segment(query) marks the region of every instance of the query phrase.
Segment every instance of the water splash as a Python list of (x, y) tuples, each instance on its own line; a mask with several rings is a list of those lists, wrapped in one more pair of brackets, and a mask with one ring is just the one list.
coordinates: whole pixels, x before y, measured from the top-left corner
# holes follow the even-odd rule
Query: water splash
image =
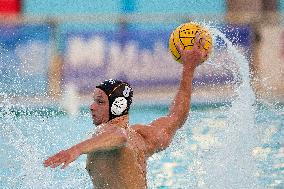
[(203, 179), (205, 183), (204, 187), (213, 189), (217, 188), (224, 189), (228, 188), (232, 189), (247, 188), (259, 188), (258, 180), (256, 176), (257, 172), (257, 168), (256, 163), (252, 155), (253, 148), (256, 147), (259, 142), (258, 137), (258, 131), (254, 122), (255, 118), (255, 111), (254, 106), (255, 100), (255, 96), (250, 84), (249, 62), (243, 54), (238, 51), (236, 47), (227, 39), (225, 35), (215, 28), (211, 28), (213, 35), (221, 37), (224, 42), (226, 43), (228, 52), (239, 65), (239, 72), (241, 83), (235, 85), (235, 93), (237, 94), (236, 99), (233, 100), (231, 107), (227, 113), (227, 124), (226, 129), (223, 130), (223, 133), (219, 133), (217, 137), (219, 142), (216, 146), (210, 148), (204, 157), (200, 159), (204, 167), (203, 168), (206, 174), (203, 175)]
[(20, 164), (20, 167), (13, 167), (13, 173), (7, 178), (10, 178), (4, 187), (13, 188), (46, 188), (53, 185), (52, 175), (47, 171), (45, 171), (42, 165), (42, 156), (36, 148), (29, 143), (28, 138), (24, 134), (19, 127), (22, 125), (17, 125), (13, 122), (16, 116), (11, 110), (13, 105), (12, 104), (9, 97), (4, 93), (1, 94), (2, 101), (0, 104), (1, 109), (0, 116), (3, 121), (0, 123), (1, 137), (6, 144), (11, 149), (15, 149), (11, 154), (7, 154), (6, 159), (12, 159), (12, 166), (16, 166)]
[(78, 90), (74, 84), (70, 83), (66, 85), (61, 102), (61, 104), (63, 108), (68, 114), (69, 116), (74, 118), (77, 116), (78, 116), (80, 109), (79, 95)]

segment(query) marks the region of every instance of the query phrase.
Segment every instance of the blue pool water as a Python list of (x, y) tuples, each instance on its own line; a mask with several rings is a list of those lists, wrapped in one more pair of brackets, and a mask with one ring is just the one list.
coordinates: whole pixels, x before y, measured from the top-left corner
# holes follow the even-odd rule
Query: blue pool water
[[(173, 142), (168, 149), (151, 157), (148, 162), (148, 180), (149, 188), (211, 188), (231, 186), (231, 188), (246, 188), (244, 176), (255, 179), (256, 188), (284, 188), (284, 150), (283, 146), (284, 130), (284, 110), (283, 105), (269, 105), (256, 103), (252, 106), (256, 109), (254, 120), (258, 133), (247, 133), (231, 132), (230, 127), (232, 127), (230, 113), (233, 104), (213, 105), (193, 105), (190, 117), (185, 124), (177, 133)], [(90, 178), (84, 169), (86, 156), (81, 157), (65, 170), (58, 169), (54, 170), (44, 168), (42, 163), (45, 158), (86, 138), (92, 133), (93, 126), (87, 109), (82, 110), (80, 115), (72, 118), (56, 107), (26, 109), (6, 109), (2, 107), (1, 113), (0, 130), (0, 188), (6, 189), (29, 188), (92, 188)], [(168, 105), (135, 105), (130, 113), (131, 123), (148, 123), (152, 120), (167, 113)], [(243, 163), (238, 161), (244, 153), (248, 153), (252, 159), (251, 163), (257, 172), (247, 171)], [(250, 137), (251, 134), (258, 134), (254, 138), (259, 138), (258, 143), (252, 142), (253, 146), (251, 150), (246, 152), (241, 151), (248, 144), (243, 143), (243, 137)], [(234, 141), (236, 149), (220, 148), (230, 140)], [(245, 170), (239, 172), (232, 168), (236, 166)], [(240, 142), (235, 142), (235, 137)], [(228, 140), (224, 138), (232, 137)], [(250, 169), (251, 165), (246, 166)]]

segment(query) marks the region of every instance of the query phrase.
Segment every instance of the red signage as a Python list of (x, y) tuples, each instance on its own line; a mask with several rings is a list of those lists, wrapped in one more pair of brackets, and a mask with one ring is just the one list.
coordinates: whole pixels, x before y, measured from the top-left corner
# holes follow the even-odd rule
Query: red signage
[(0, 0), (0, 14), (13, 14), (20, 13), (21, 9), (21, 0)]

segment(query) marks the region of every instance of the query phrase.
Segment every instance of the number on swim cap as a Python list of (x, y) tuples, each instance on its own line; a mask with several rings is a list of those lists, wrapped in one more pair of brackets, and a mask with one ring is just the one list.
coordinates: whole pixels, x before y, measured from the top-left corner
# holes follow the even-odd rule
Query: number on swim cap
[(125, 88), (123, 92), (123, 96), (125, 97), (129, 97), (130, 91), (131, 93), (131, 88), (129, 86), (125, 86)]

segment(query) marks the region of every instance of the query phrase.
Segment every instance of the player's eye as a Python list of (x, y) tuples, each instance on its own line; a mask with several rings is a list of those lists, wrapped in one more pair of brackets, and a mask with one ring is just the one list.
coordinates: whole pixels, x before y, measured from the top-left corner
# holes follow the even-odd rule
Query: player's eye
[(99, 98), (95, 98), (94, 101), (95, 103), (100, 104), (104, 104), (106, 102), (104, 100)]

